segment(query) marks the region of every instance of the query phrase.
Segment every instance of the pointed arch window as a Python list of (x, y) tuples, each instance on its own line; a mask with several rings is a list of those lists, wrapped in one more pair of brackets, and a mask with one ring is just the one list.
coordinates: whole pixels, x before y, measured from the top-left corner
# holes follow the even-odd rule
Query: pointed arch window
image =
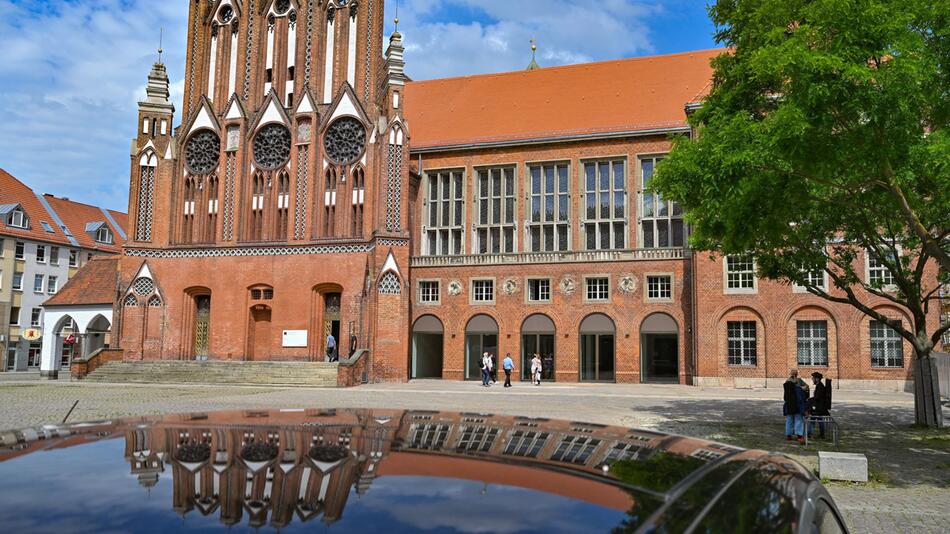
[(290, 178), (286, 172), (281, 172), (278, 178), (278, 194), (277, 239), (286, 241), (288, 232), (290, 195)]
[(263, 240), (263, 231), (265, 198), (265, 178), (262, 173), (256, 173), (253, 178), (252, 195), (251, 232), (251, 240)]
[(154, 200), (155, 173), (157, 165), (157, 157), (153, 151), (147, 149), (140, 158), (140, 166), (136, 221), (136, 241), (151, 241)]
[(184, 188), (182, 238), (182, 242), (187, 243), (191, 243), (193, 239), (194, 220), (195, 210), (195, 204), (196, 184), (193, 178), (189, 177), (185, 179)]
[(325, 184), (324, 213), (323, 237), (330, 237), (334, 236), (335, 232), (336, 202), (337, 198), (336, 188), (337, 184), (337, 174), (335, 168), (329, 167), (326, 172)]
[(363, 229), (364, 196), (365, 184), (365, 174), (362, 167), (357, 167), (352, 174), (353, 193), (352, 206), (352, 223), (351, 234), (358, 237), (362, 235)]
[(384, 274), (379, 283), (378, 292), (382, 295), (401, 295), (401, 284), (397, 275), (394, 272), (390, 271)]
[(207, 224), (205, 230), (205, 242), (212, 242), (215, 240), (216, 230), (216, 223), (219, 206), (218, 191), (218, 178), (214, 175), (208, 178), (207, 194), (208, 192), (208, 201)]

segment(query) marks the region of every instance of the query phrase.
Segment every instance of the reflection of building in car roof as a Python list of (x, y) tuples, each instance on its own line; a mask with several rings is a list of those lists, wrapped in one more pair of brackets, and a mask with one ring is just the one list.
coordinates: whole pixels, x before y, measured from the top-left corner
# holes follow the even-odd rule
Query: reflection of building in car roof
[(733, 484), (742, 478), (778, 500), (776, 521), (801, 507), (805, 493), (821, 487), (815, 478), (789, 459), (697, 439), (607, 425), (488, 414), (385, 410), (275, 410), (191, 414), (63, 427), (46, 427), (42, 433), (30, 430), (7, 435), (0, 449), (0, 462), (35, 451), (125, 436), (124, 456), (141, 487), (154, 488), (166, 472), (172, 472), (172, 509), (183, 517), (196, 510), (202, 516), (217, 515), (225, 525), (285, 527), (295, 520), (334, 523), (342, 518), (350, 496), (370, 492), (377, 477), (423, 477), (459, 480), (544, 492), (622, 512), (630, 512), (642, 525), (648, 520), (683, 529), (682, 521), (716, 520), (708, 500), (722, 492), (745, 491)]

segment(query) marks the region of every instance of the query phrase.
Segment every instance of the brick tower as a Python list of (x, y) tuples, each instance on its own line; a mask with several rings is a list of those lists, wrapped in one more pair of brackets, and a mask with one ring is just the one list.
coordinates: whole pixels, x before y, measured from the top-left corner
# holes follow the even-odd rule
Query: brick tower
[(358, 349), (369, 349), (370, 380), (403, 380), (407, 374), (409, 308), (408, 273), (408, 137), (399, 100), (404, 86), (402, 38), (396, 32), (384, 57), (379, 51), (383, 36), (384, 0), (191, 0), (190, 7), (183, 119), (175, 131), (164, 64), (156, 63), (149, 76), (146, 102), (141, 102), (137, 137), (132, 141), (129, 215), (133, 224), (122, 262), (118, 316), (119, 342), (127, 359), (320, 361), (326, 358), (328, 334), (336, 338), (342, 358)]

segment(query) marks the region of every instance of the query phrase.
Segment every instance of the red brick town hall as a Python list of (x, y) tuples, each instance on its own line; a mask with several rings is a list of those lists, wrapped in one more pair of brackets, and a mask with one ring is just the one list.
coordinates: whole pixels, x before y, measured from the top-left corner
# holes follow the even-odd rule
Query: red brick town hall
[[(338, 340), (340, 359), (372, 383), (416, 378), (477, 379), (481, 353), (511, 354), (524, 381), (532, 354), (541, 354), (546, 381), (753, 386), (784, 380), (789, 368), (821, 372), (842, 386), (904, 389), (912, 378), (912, 350), (897, 334), (849, 307), (827, 302), (794, 287), (756, 278), (753, 262), (689, 250), (683, 209), (650, 189), (654, 169), (671, 148), (671, 137), (694, 135), (686, 120), (711, 88), (713, 50), (557, 67), (457, 78), (411, 81), (400, 33), (385, 36), (383, 0), (221, 0), (190, 2), (183, 110), (171, 105), (165, 66), (153, 66), (132, 141), (128, 233), (116, 270), (101, 282), (115, 293), (111, 341), (112, 357), (126, 360), (325, 361), (328, 335)], [(888, 275), (872, 258), (861, 257), (861, 272), (872, 278)], [(870, 298), (883, 313), (910, 322), (904, 310)], [(42, 368), (47, 376), (64, 372), (55, 352)]]

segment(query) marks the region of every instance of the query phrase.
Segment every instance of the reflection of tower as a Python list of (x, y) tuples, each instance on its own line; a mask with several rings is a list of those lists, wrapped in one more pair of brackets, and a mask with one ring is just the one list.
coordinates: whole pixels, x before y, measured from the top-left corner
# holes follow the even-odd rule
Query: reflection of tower
[(139, 484), (148, 490), (156, 486), (164, 469), (165, 452), (154, 450), (152, 443), (152, 433), (145, 429), (141, 428), (126, 432), (126, 447), (125, 456), (131, 467), (131, 474), (136, 476)]

